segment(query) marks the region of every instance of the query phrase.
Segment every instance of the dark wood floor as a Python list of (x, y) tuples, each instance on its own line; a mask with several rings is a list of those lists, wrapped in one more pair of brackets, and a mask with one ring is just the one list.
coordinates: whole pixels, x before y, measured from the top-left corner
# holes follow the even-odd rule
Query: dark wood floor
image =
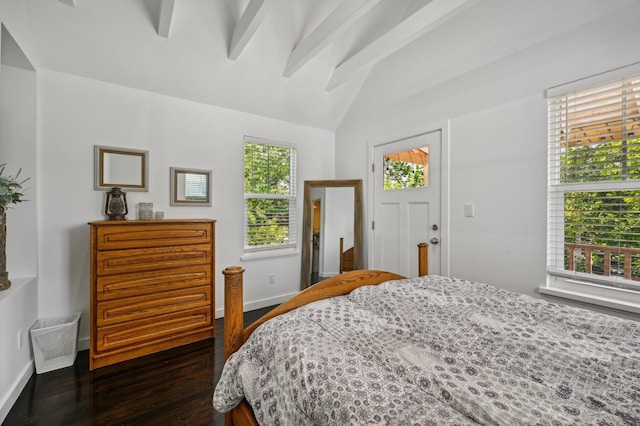
[[(27, 425), (201, 425), (224, 425), (224, 416), (212, 408), (212, 393), (221, 373), (223, 362), (223, 344), (222, 340), (223, 320), (219, 318), (216, 322), (216, 339), (203, 341), (99, 369), (90, 373), (88, 351), (79, 352), (74, 366), (38, 375), (34, 373), (4, 421), (2, 426)], [(269, 307), (245, 313), (245, 325), (250, 323), (273, 308)]]

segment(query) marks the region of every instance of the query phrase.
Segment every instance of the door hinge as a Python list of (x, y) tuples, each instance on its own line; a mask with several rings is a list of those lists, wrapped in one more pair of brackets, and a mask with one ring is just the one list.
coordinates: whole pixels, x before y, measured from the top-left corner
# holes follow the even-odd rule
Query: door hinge
[(374, 230), (375, 230), (375, 223), (376, 222), (372, 221), (371, 229)]
[(375, 163), (372, 163), (371, 167), (372, 173), (375, 173)]

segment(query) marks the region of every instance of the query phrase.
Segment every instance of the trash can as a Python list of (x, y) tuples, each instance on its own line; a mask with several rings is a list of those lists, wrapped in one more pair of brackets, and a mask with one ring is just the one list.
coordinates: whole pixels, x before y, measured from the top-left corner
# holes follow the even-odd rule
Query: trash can
[(36, 367), (36, 372), (39, 374), (66, 367), (73, 365), (75, 361), (77, 353), (78, 327), (81, 313), (77, 312), (66, 316), (38, 320), (30, 329), (30, 333)]

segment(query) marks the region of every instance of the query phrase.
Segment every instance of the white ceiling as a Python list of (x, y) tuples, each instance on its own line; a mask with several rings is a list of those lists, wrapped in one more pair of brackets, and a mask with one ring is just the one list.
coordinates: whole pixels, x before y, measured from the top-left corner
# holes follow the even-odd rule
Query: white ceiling
[(335, 131), (344, 119), (355, 119), (393, 105), (446, 82), (525, 50), (534, 50), (566, 34), (583, 31), (605, 19), (638, 10), (638, 0), (351, 0), (19, 0), (26, 13), (32, 38), (28, 57), (36, 68), (45, 68), (181, 98)]

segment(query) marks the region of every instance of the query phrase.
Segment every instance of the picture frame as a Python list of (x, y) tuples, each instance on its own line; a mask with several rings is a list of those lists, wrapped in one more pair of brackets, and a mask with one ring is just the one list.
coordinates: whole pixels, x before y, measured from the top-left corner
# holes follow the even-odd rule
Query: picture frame
[(173, 206), (212, 206), (212, 170), (177, 167), (170, 167), (170, 204)]

